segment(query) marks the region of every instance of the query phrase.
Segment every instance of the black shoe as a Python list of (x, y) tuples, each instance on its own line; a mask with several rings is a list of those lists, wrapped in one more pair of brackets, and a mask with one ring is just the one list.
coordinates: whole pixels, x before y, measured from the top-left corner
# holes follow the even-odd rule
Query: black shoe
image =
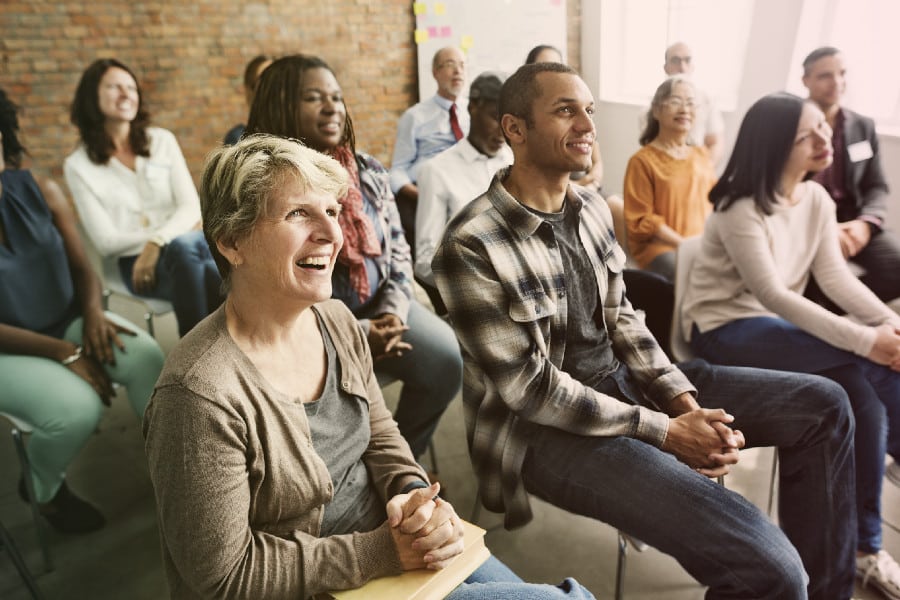
[[(43, 517), (47, 519), (54, 528), (63, 533), (88, 533), (102, 528), (105, 524), (105, 520), (102, 514), (94, 507), (71, 492), (64, 480), (53, 499), (46, 503), (38, 503), (39, 510)], [(20, 496), (25, 502), (29, 502), (24, 479), (20, 478), (18, 489)]]

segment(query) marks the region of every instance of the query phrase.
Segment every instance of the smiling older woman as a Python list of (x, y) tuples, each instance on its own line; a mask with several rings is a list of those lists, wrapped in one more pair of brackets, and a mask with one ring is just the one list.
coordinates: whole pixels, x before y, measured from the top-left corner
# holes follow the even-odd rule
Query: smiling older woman
[[(204, 231), (229, 293), (225, 304), (194, 328), (170, 354), (147, 411), (144, 428), (151, 475), (157, 499), (165, 565), (172, 598), (307, 598), (329, 590), (357, 587), (373, 578), (424, 567), (439, 569), (462, 550), (462, 526), (451, 505), (436, 496), (440, 486), (429, 485), (383, 402), (365, 335), (350, 311), (332, 296), (332, 273), (342, 246), (338, 199), (347, 193), (347, 172), (338, 162), (295, 141), (259, 134), (211, 153), (200, 185)], [(587, 598), (591, 595), (571, 579), (557, 587), (526, 585), (498, 561), (490, 559), (448, 597), (453, 598)]]
[(706, 197), (717, 179), (707, 147), (690, 145), (688, 141), (696, 114), (697, 100), (693, 84), (683, 76), (676, 75), (663, 82), (656, 91), (648, 114), (647, 125), (639, 140), (643, 147), (629, 159), (624, 180), (624, 212), (629, 250), (640, 267), (674, 281), (675, 251), (683, 239), (702, 233), (705, 220), (711, 209)]

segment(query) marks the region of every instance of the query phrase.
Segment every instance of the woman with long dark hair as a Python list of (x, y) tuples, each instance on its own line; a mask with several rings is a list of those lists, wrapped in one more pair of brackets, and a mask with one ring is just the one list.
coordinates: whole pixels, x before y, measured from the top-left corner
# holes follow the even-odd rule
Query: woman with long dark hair
[[(809, 174), (825, 168), (832, 160), (831, 131), (822, 112), (814, 104), (789, 94), (775, 93), (758, 100), (747, 112), (725, 171), (709, 196), (716, 210), (708, 220), (683, 304), (685, 335), (690, 335), (692, 348), (701, 358), (720, 363), (820, 374), (840, 383), (848, 393), (856, 419), (855, 450), (856, 455), (858, 532), (857, 572), (864, 582), (876, 586), (890, 598), (900, 598), (900, 566), (882, 549), (881, 500), (886, 452), (895, 459), (889, 469), (897, 472), (900, 452), (900, 319), (849, 271), (838, 244), (834, 203), (821, 185), (808, 179)], [(834, 314), (804, 297), (803, 292), (812, 275), (827, 295), (856, 320)]]
[(64, 172), (84, 229), (97, 251), (106, 259), (116, 259), (124, 282), (132, 293), (172, 301), (181, 336), (221, 302), (218, 289), (220, 279), (199, 226), (200, 216), (199, 200), (184, 157), (174, 135), (167, 130), (149, 125), (149, 118), (136, 77), (128, 67), (114, 59), (98, 59), (85, 70), (78, 85), (71, 109), (71, 121), (79, 130), (81, 144), (64, 162)]

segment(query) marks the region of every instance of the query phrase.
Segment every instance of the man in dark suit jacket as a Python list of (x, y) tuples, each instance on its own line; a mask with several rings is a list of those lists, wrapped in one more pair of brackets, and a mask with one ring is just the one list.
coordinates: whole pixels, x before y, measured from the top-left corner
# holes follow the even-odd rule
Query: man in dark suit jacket
[(819, 106), (833, 130), (834, 161), (830, 167), (815, 175), (815, 180), (822, 184), (835, 200), (839, 225), (839, 239), (844, 256), (866, 270), (860, 279), (883, 300), (888, 301), (900, 296), (900, 239), (893, 233), (884, 229), (887, 207), (888, 187), (882, 170), (877, 137), (873, 120), (841, 106), (840, 102), (846, 87), (846, 70), (842, 53), (835, 47), (822, 47), (811, 52), (803, 62), (804, 71), (803, 82), (809, 91), (809, 98)]

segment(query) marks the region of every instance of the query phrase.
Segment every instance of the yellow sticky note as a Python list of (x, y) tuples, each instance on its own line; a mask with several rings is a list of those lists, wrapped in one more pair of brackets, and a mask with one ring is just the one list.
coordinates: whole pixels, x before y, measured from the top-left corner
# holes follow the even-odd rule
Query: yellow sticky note
[(469, 50), (473, 45), (473, 37), (470, 35), (463, 35), (461, 39), (460, 45), (463, 50)]
[(414, 33), (415, 41), (416, 44), (421, 44), (429, 40), (429, 35), (427, 30), (423, 29), (416, 29)]
[(436, 15), (441, 16), (445, 14), (446, 12), (446, 5), (442, 2), (436, 2), (434, 6), (434, 11)]
[(427, 9), (425, 2), (413, 2), (413, 11), (416, 16), (425, 14)]

